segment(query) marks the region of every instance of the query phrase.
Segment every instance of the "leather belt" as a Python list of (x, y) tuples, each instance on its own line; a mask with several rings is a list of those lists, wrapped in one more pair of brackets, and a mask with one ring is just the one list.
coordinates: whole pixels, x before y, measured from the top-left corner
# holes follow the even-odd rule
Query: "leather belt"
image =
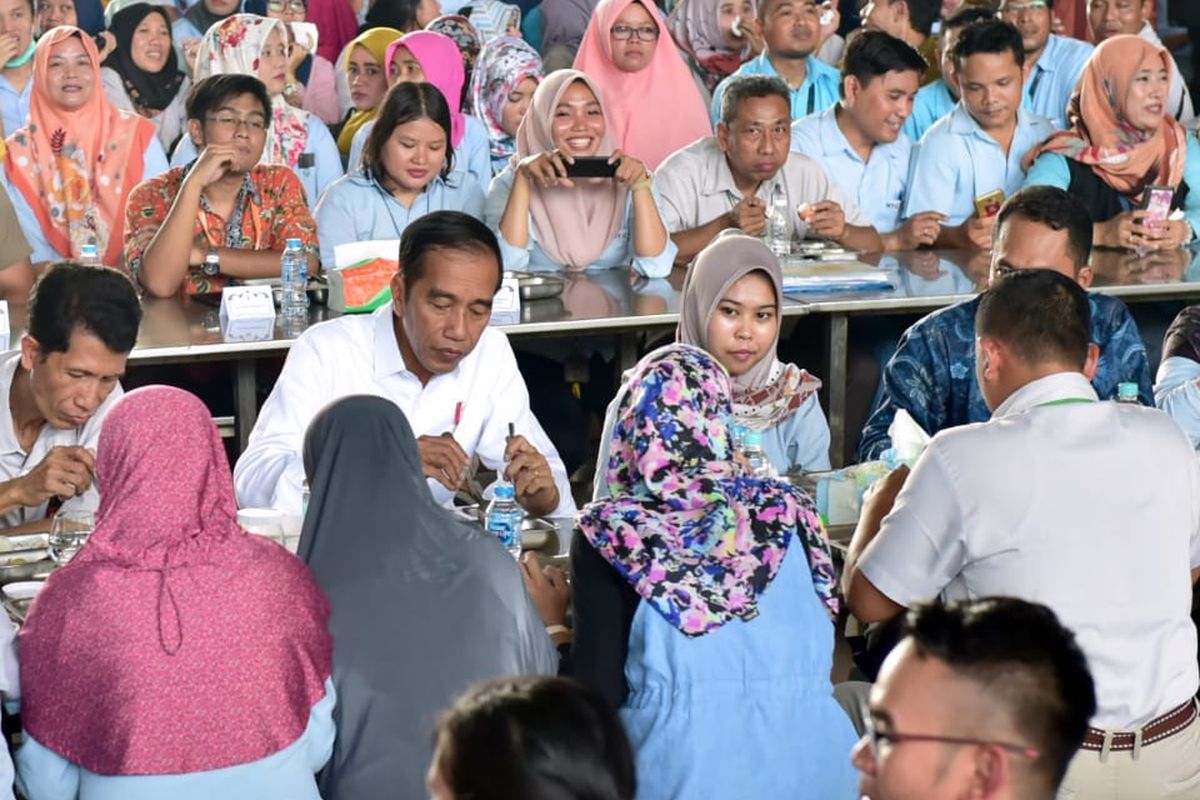
[(1190, 699), (1185, 703), (1150, 721), (1138, 731), (1107, 732), (1094, 728), (1089, 728), (1081, 746), (1083, 750), (1100, 751), (1104, 750), (1106, 736), (1112, 736), (1107, 749), (1111, 751), (1132, 750), (1167, 738), (1185, 729), (1196, 721), (1198, 713), (1195, 699)]

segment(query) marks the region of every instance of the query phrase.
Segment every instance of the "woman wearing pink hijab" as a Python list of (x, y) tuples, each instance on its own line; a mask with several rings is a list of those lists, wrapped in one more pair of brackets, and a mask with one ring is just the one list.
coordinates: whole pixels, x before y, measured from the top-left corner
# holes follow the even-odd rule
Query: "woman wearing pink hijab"
[(613, 134), (622, 150), (636, 156), (654, 170), (671, 153), (712, 133), (705, 102), (693, 76), (653, 4), (644, 4), (643, 0), (601, 0), (594, 12), (575, 59), (574, 68), (586, 73), (594, 80), (606, 97), (606, 109)]
[(297, 800), (320, 800), (314, 775), (329, 758), (335, 737), (329, 605), (304, 564), (270, 539), (246, 533), (237, 523), (232, 477), (219, 435), (203, 402), (183, 390), (156, 385), (128, 393), (108, 413), (98, 446), (97, 482), (104, 487), (94, 534), (70, 563), (53, 573), (35, 601), (19, 637), (25, 743), (18, 752), (18, 785), (29, 799), (69, 797), (128, 800), (214, 798), (242, 800), (282, 797)]

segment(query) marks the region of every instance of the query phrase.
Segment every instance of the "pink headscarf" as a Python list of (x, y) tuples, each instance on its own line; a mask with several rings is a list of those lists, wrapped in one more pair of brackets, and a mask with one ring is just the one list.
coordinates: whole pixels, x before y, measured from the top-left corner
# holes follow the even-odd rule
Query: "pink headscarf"
[(595, 10), (574, 61), (574, 68), (587, 73), (606, 94), (608, 119), (621, 149), (644, 162), (651, 169), (655, 169), (671, 153), (712, 133), (708, 112), (695, 80), (653, 4), (643, 3), (659, 32), (651, 62), (641, 70), (631, 73), (620, 70), (612, 60), (610, 31), (619, 15), (636, 0), (601, 0)]
[(306, 21), (317, 25), (319, 32), (317, 54), (335, 64), (343, 48), (358, 34), (358, 22), (354, 12), (346, 0), (307, 0)]
[(35, 739), (75, 764), (102, 775), (152, 775), (193, 773), (253, 762), (279, 751), (299, 739), (331, 673), (332, 641), (328, 632), (329, 606), (304, 564), (273, 541), (244, 532), (237, 524), (232, 479), (222, 443), (204, 404), (181, 389), (157, 386), (130, 392), (107, 415), (98, 446), (97, 481), (103, 489), (95, 532), (71, 563), (53, 573), (34, 603), (19, 637), (24, 726)]
[(442, 34), (429, 31), (416, 31), (407, 34), (391, 44), (386, 51), (385, 68), (390, 83), (392, 76), (392, 61), (397, 49), (404, 47), (408, 49), (424, 71), (427, 82), (435, 86), (445, 96), (451, 112), (451, 138), (453, 147), (458, 147), (464, 135), (466, 122), (461, 110), (463, 89), (466, 80), (462, 54), (454, 40)]
[[(577, 179), (573, 188), (555, 186), (547, 188), (535, 185), (531, 187), (530, 213), (537, 228), (538, 243), (550, 258), (571, 272), (585, 269), (599, 258), (615, 237), (624, 219), (627, 190), (615, 180), (605, 179), (589, 181)], [(527, 112), (517, 130), (515, 160), (555, 149), (552, 132), (554, 110), (571, 84), (579, 80), (589, 87), (604, 109), (604, 98), (598, 86), (584, 73), (574, 70), (558, 70), (549, 74), (536, 89)], [(616, 148), (611, 122), (605, 113), (605, 133), (596, 152), (605, 157)]]

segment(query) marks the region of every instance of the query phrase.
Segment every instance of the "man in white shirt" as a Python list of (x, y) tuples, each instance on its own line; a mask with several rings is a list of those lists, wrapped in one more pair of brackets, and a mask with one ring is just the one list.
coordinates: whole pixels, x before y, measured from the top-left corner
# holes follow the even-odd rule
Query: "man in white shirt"
[(499, 286), (501, 256), (494, 234), (477, 220), (459, 212), (443, 211), (427, 215), (406, 227), (399, 248), (400, 268), (392, 282), (393, 303), (368, 316), (347, 316), (315, 326), (297, 339), (234, 471), (240, 505), (277, 508), (295, 516), (302, 514), (303, 441), (309, 423), (328, 402), (357, 393), (389, 398), (404, 411), (416, 435), (425, 473), (435, 500), (448, 505), (469, 476), (473, 457), (513, 482), (518, 503), (533, 516), (569, 516), (575, 512), (565, 467), (529, 407), (528, 393), (506, 335), (488, 327), (493, 297)]
[(1015, 273), (991, 283), (976, 316), (976, 377), (993, 416), (991, 421), (942, 431), (934, 437), (909, 476), (903, 468), (886, 477), (866, 501), (847, 556), (842, 583), (850, 610), (863, 622), (883, 621), (910, 606), (939, 596), (950, 601), (1004, 595), (1046, 604), (1075, 633), (1095, 678), (1098, 710), (1062, 787), (1067, 797), (1194, 797), (1194, 776), (1200, 772), (1200, 725), (1196, 725), (1197, 633), (1189, 615), (1194, 581), (1200, 574), (1200, 465), (1186, 437), (1165, 413), (1140, 406), (1099, 401), (1089, 381), (1096, 367), (1098, 348), (1090, 342), (1088, 293), (1062, 271), (1070, 259), (1069, 231), (1017, 217), (1007, 222), (1002, 218), (995, 257), (1018, 267)]
[(28, 306), (27, 333), (22, 337), (19, 352), (9, 354), (0, 364), (0, 395), (8, 399), (8, 413), (0, 416), (0, 513), (6, 534), (48, 528), (47, 511), (52, 501), (66, 509), (94, 510), (99, 506), (95, 482), (95, 453), (104, 416), (122, 394), (119, 382), (136, 341), (141, 311), (131, 280), (115, 270), (62, 263), (51, 267), (36, 284)]
[[(654, 191), (662, 219), (678, 249), (676, 264), (687, 265), (720, 231), (735, 227), (754, 237), (766, 233), (769, 208), (776, 186), (782, 186), (793, 240), (810, 235), (831, 239), (855, 250), (877, 251), (883, 246), (866, 216), (848, 201), (841, 189), (811, 157), (789, 151), (791, 123), (786, 85), (778, 78), (753, 75), (729, 79), (716, 136), (703, 138), (670, 155), (655, 174)], [(801, 217), (800, 206), (806, 206)]]

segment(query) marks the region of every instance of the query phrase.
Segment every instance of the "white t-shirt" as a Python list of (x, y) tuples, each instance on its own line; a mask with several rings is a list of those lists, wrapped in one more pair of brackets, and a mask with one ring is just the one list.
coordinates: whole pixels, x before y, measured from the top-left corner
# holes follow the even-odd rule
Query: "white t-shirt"
[[(1197, 634), (1189, 615), (1192, 595), (1190, 570), (1200, 565), (1200, 465), (1186, 436), (1161, 410), (1097, 401), (1096, 394), (1082, 373), (1058, 373), (1027, 384), (995, 411), (992, 421), (945, 430), (934, 437), (859, 564), (862, 572), (879, 591), (905, 607), (940, 596), (950, 600), (1003, 595), (1047, 604), (1074, 634), (1087, 657), (1096, 686), (1098, 710), (1092, 724), (1103, 729), (1133, 729), (1190, 699), (1198, 689)], [(1045, 404), (1075, 397), (1093, 401), (1052, 405)]]

